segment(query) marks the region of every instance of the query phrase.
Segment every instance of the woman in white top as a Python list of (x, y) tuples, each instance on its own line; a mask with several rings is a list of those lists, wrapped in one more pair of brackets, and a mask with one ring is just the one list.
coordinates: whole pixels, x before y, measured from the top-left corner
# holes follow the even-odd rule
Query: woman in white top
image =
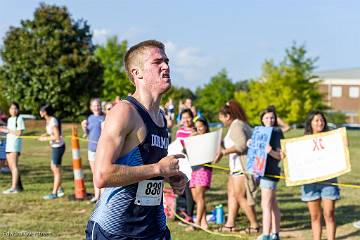
[(61, 169), (62, 157), (65, 151), (65, 143), (62, 134), (60, 121), (54, 117), (54, 109), (50, 105), (46, 105), (40, 108), (40, 116), (46, 120), (46, 133), (41, 135), (38, 141), (49, 141), (52, 150), (51, 161), (52, 159), (51, 165), (51, 169), (54, 176), (54, 180), (52, 193), (44, 196), (43, 199), (48, 200), (55, 199), (64, 195), (63, 189), (61, 187)]
[(252, 131), (247, 123), (247, 119), (244, 111), (236, 101), (231, 100), (219, 111), (219, 119), (228, 130), (228, 131), (224, 139), (224, 149), (223, 146), (215, 161), (215, 163), (221, 160), (222, 157), (228, 155), (229, 157), (229, 162), (230, 174), (228, 178), (228, 184), (227, 188), (228, 192), (228, 217), (226, 222), (219, 231), (231, 232), (235, 231), (235, 221), (239, 207), (243, 209), (250, 223), (249, 227), (245, 229), (245, 233), (258, 233), (260, 229), (256, 216), (255, 209), (254, 210), (255, 200), (253, 194), (256, 188), (252, 177), (244, 173), (246, 162), (247, 147), (246, 142), (251, 137)]
[(15, 101), (10, 104), (9, 112), (11, 117), (9, 118), (7, 123), (7, 127), (0, 128), (1, 132), (7, 133), (6, 142), (6, 156), (8, 163), (12, 176), (12, 187), (6, 190), (2, 192), (5, 194), (13, 194), (23, 190), (19, 180), (20, 179), (20, 175), (18, 167), (18, 162), (22, 147), (22, 140), (20, 137), (25, 129), (24, 119), (19, 115), (19, 106)]

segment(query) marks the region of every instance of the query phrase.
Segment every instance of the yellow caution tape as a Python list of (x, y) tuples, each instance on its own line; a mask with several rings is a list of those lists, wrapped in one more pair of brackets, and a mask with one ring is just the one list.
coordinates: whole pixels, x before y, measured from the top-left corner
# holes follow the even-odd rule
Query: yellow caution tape
[[(328, 182), (324, 181), (326, 182), (316, 182), (320, 184), (331, 185), (345, 187), (360, 189), (360, 185), (349, 184), (335, 183)], [(226, 171), (230, 171), (230, 169), (226, 167), (222, 167), (217, 165), (209, 164), (203, 164), (203, 166), (210, 167), (216, 169), (224, 170)], [(285, 176), (271, 175), (268, 174), (264, 176), (275, 178), (281, 179), (285, 179)], [(237, 171), (240, 172), (242, 171)]]
[(170, 211), (172, 211), (173, 212), (175, 217), (186, 224), (187, 224), (194, 227), (195, 228), (200, 229), (210, 234), (225, 237), (230, 237), (234, 238), (247, 239), (244, 236), (232, 234), (225, 234), (218, 232), (210, 231), (209, 229), (203, 228), (200, 226), (193, 223), (187, 221), (176, 213), (177, 212), (173, 209), (169, 207)]
[[(17, 138), (26, 139), (37, 139), (41, 137), (42, 136), (25, 136), (21, 135), (23, 136), (17, 136)], [(81, 140), (80, 141), (90, 142), (93, 143), (97, 143), (97, 141), (88, 140), (87, 138), (77, 137), (74, 138)], [(65, 138), (71, 138), (74, 136), (70, 135), (66, 135), (68, 136), (62, 136)], [(0, 138), (6, 139), (6, 136), (0, 136)]]
[[(321, 184), (322, 184), (338, 186), (345, 187), (360, 189), (360, 185), (348, 184), (339, 183), (321, 182), (317, 182)], [(226, 167), (218, 166), (220, 165), (208, 164), (203, 164), (203, 166), (226, 171), (230, 171), (230, 169)], [(18, 136), (18, 138), (29, 139), (37, 139), (41, 136)], [(77, 137), (75, 137), (81, 141), (95, 143), (97, 143), (97, 141), (88, 140), (87, 138)], [(285, 179), (285, 177), (284, 176), (272, 175), (266, 175), (264, 176), (281, 179)], [(72, 138), (71, 134), (63, 137), (67, 138)], [(6, 138), (6, 136), (0, 136), (0, 138)], [(240, 172), (242, 171), (237, 171)]]

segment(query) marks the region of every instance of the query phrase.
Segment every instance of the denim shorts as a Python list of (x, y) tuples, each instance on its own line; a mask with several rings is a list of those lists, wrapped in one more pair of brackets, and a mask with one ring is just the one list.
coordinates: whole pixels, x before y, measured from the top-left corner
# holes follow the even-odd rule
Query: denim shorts
[(277, 188), (278, 181), (274, 181), (267, 178), (261, 177), (260, 180), (260, 185), (259, 183), (260, 188), (265, 189), (276, 190)]
[(65, 151), (65, 145), (58, 147), (52, 147), (52, 152), (51, 156), (52, 162), (53, 165), (60, 166), (62, 162), (62, 158)]
[(96, 158), (96, 152), (95, 152), (88, 150), (88, 161), (94, 162)]
[(306, 202), (308, 201), (312, 201), (320, 199), (335, 200), (339, 200), (340, 198), (340, 190), (338, 186), (331, 185), (326, 183), (330, 182), (334, 183), (338, 182), (337, 181), (336, 177), (335, 179), (331, 179), (324, 182), (318, 183), (306, 184), (301, 187), (302, 197), (301, 195), (301, 200)]

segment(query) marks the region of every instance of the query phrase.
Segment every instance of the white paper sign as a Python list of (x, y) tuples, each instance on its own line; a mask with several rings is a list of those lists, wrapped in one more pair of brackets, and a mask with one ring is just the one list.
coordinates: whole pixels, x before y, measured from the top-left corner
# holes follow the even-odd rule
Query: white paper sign
[(200, 165), (211, 162), (215, 159), (216, 155), (220, 150), (220, 146), (222, 135), (222, 129), (217, 130), (217, 131), (195, 136), (189, 137), (184, 139), (184, 142), (188, 158), (191, 166), (195, 166)]
[(171, 155), (183, 154), (184, 155), (183, 151), (183, 147), (180, 141), (181, 140), (176, 139), (175, 141), (171, 142), (168, 146), (168, 156)]
[(327, 180), (351, 171), (348, 147), (347, 145), (346, 128), (341, 128), (339, 129), (318, 134), (315, 134), (297, 138), (281, 140), (282, 151), (285, 153), (284, 168), (287, 186), (293, 186)]
[(183, 173), (187, 178), (189, 181), (191, 178), (192, 170), (188, 159), (184, 153), (183, 152), (183, 147), (179, 139), (176, 140), (169, 144), (168, 149), (168, 156), (171, 155), (175, 155), (180, 154), (184, 155), (184, 158), (179, 158), (179, 171)]

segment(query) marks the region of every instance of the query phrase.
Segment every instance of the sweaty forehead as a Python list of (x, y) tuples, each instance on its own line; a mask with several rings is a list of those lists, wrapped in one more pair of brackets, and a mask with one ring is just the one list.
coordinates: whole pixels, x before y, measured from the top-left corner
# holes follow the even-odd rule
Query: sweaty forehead
[(164, 51), (164, 50), (157, 48), (147, 48), (144, 52), (143, 54), (145, 62), (146, 61), (158, 59), (167, 59), (167, 57)]

